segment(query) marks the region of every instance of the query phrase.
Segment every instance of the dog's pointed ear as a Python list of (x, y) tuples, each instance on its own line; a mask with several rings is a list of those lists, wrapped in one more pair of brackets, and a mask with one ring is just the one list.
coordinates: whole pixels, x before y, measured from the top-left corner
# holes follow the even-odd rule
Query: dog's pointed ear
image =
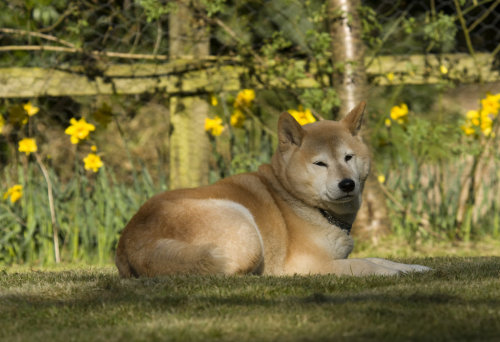
[(348, 113), (346, 117), (344, 117), (341, 121), (351, 133), (353, 135), (357, 135), (360, 129), (362, 124), (365, 107), (366, 107), (366, 102), (362, 101), (353, 109)]
[(280, 151), (284, 151), (290, 147), (294, 145), (299, 146), (302, 144), (302, 140), (305, 134), (304, 130), (298, 122), (287, 112), (283, 112), (280, 116), (278, 123), (278, 131), (279, 147)]

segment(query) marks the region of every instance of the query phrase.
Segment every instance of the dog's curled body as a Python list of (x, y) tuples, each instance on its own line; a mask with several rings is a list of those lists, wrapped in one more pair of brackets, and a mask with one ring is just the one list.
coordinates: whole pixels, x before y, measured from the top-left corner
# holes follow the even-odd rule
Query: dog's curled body
[(363, 185), (369, 171), (369, 151), (357, 135), (364, 109), (363, 102), (339, 122), (323, 121), (301, 127), (287, 112), (281, 115), (278, 125), (279, 146), (270, 164), (262, 165), (257, 172), (236, 175), (205, 187), (168, 191), (154, 196), (143, 205), (124, 229), (117, 248), (116, 263), (121, 277), (148, 276), (191, 273), (196, 274), (321, 274), (356, 275), (379, 274), (390, 275), (402, 272), (428, 270), (424, 266), (400, 264), (381, 259), (346, 259), (353, 247), (353, 240), (346, 230), (329, 222), (322, 213), (327, 212), (348, 225), (352, 224), (360, 205)]

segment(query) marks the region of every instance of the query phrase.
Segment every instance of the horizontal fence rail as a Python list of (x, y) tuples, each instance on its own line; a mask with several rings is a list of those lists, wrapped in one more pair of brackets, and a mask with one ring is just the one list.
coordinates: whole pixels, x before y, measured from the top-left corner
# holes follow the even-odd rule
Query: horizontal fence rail
[[(105, 70), (88, 74), (83, 67), (73, 67), (69, 69), (62, 69), (31, 67), (0, 68), (0, 98), (17, 98), (48, 96), (86, 96), (114, 94), (126, 95), (158, 91), (170, 94), (211, 93), (222, 91), (235, 91), (242, 88), (241, 80), (249, 73), (247, 67), (236, 65), (238, 60), (231, 60), (217, 59), (211, 57), (203, 60), (182, 59), (164, 63), (141, 63), (124, 65), (108, 65)], [(469, 83), (500, 81), (500, 72), (493, 68), (493, 55), (486, 53), (472, 55), (466, 54), (424, 55), (367, 57), (365, 61), (368, 78), (375, 85), (418, 84), (434, 84), (442, 82)], [(319, 86), (318, 82), (311, 77), (298, 80), (296, 86), (300, 88), (314, 88)], [(283, 87), (283, 83), (278, 79), (270, 84), (277, 88)]]

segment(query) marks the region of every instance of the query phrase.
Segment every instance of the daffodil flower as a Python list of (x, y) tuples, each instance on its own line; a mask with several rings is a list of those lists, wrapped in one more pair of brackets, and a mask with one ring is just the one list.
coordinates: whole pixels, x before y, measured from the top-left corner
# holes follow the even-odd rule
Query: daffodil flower
[(409, 112), (408, 107), (405, 103), (402, 103), (398, 106), (394, 106), (392, 107), (390, 112), (390, 116), (392, 120), (397, 122), (400, 124), (405, 124), (407, 121), (407, 116)]
[(485, 136), (494, 136), (493, 128), (493, 124), (499, 113), (500, 109), (500, 93), (498, 94), (488, 94), (485, 98), (480, 100), (481, 110), (468, 110), (465, 116), (465, 124), (461, 126), (461, 128), (467, 136), (476, 135), (480, 132)]
[(80, 141), (86, 139), (89, 135), (90, 132), (95, 130), (95, 126), (91, 124), (86, 122), (85, 118), (81, 118), (80, 120), (75, 120), (77, 119), (73, 118), (69, 121), (71, 125), (65, 130), (65, 133), (71, 136), (71, 143), (76, 144)]
[(243, 125), (246, 119), (246, 117), (240, 109), (235, 109), (232, 115), (231, 114), (230, 122), (231, 126), (239, 128), (243, 127)]
[(468, 125), (462, 125), (461, 128), (465, 135), (470, 136), (475, 134), (476, 132), (476, 130), (472, 127)]
[(212, 95), (210, 98), (211, 105), (215, 107), (216, 106), (218, 105), (218, 100), (216, 96)]
[(479, 111), (475, 110), (471, 110), (466, 113), (466, 118), (468, 122), (475, 126), (479, 126), (480, 124), (480, 116)]
[(31, 138), (25, 138), (19, 141), (19, 146), (18, 148), (19, 152), (23, 152), (27, 154), (25, 155), (28, 155), (37, 151), (38, 150), (37, 145), (35, 139)]
[(223, 133), (224, 127), (222, 123), (222, 119), (218, 116), (217, 116), (213, 119), (206, 118), (205, 121), (205, 131), (210, 132), (211, 135), (215, 136), (219, 136)]
[(93, 153), (89, 153), (83, 160), (84, 162), (84, 166), (85, 170), (92, 170), (95, 174), (103, 165), (103, 163), (101, 159), (97, 154)]
[(0, 113), (0, 134), (2, 133), (3, 129), (3, 128), (5, 125), (5, 121), (2, 115)]
[(302, 125), (308, 124), (316, 121), (316, 120), (309, 109), (304, 110), (303, 106), (299, 105), (297, 110), (292, 109), (288, 110), (288, 113), (292, 115), (299, 124)]
[(250, 107), (255, 98), (255, 91), (251, 89), (242, 89), (237, 95), (234, 105), (235, 108)]
[(482, 111), (484, 111), (488, 113), (496, 116), (498, 114), (500, 107), (500, 93), (495, 95), (491, 94), (487, 94), (486, 98), (482, 99), (481, 101), (481, 105)]
[(26, 112), (30, 117), (33, 116), (39, 112), (39, 108), (35, 106), (32, 105), (31, 102), (27, 102), (27, 103), (23, 105), (23, 107)]
[(4, 193), (3, 198), (5, 200), (10, 197), (11, 204), (16, 202), (22, 197), (23, 193), (23, 189), (22, 185), (17, 184), (11, 187)]

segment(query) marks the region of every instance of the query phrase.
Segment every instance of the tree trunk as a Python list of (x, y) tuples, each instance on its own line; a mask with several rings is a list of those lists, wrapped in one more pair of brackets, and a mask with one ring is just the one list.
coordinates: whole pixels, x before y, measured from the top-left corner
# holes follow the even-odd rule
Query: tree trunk
[[(341, 103), (339, 110), (340, 115), (345, 115), (361, 101), (367, 98), (366, 76), (364, 62), (364, 47), (361, 37), (361, 23), (357, 9), (360, 5), (360, 0), (329, 0), (328, 7), (330, 26), (330, 32), (332, 39), (332, 55), (334, 67), (333, 85), (339, 96)], [(382, 235), (388, 233), (389, 229), (388, 211), (385, 203), (385, 199), (375, 176), (371, 174), (366, 182), (363, 197), (363, 203), (353, 226), (353, 235), (362, 238), (376, 240)]]
[[(179, 96), (170, 97), (170, 107), (172, 131), (170, 139), (170, 189), (200, 186), (208, 183), (208, 173), (210, 147), (208, 139), (204, 130), (204, 124), (209, 108), (207, 101), (199, 96)], [(171, 59), (180, 58), (196, 58), (209, 56), (209, 39), (207, 27), (201, 19), (195, 17), (191, 1), (180, 1), (178, 9), (169, 15), (169, 54)]]

